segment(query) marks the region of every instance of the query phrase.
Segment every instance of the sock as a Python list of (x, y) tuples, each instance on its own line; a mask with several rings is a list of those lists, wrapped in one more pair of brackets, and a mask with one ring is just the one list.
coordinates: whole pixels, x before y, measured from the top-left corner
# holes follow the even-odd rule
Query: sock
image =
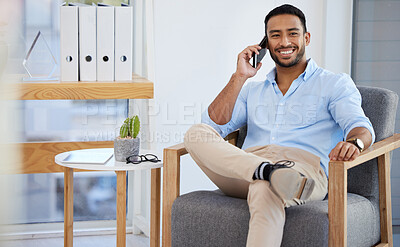
[(287, 160), (282, 160), (280, 161), (279, 161), (274, 164), (272, 164), (268, 162), (264, 162), (259, 165), (256, 169), (253, 175), (253, 180), (255, 180), (257, 179), (269, 181), (270, 175), (273, 170), (281, 168), (290, 168), (294, 166), (296, 162)]
[(273, 165), (268, 162), (263, 162), (257, 167), (253, 175), (253, 180), (259, 179), (260, 180), (265, 180), (269, 181), (270, 173), (271, 173), (273, 169)]

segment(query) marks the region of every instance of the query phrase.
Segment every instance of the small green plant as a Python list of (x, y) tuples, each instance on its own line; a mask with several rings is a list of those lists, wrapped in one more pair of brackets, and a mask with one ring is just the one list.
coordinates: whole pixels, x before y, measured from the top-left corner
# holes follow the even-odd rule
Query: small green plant
[(136, 138), (139, 133), (140, 129), (140, 124), (139, 117), (136, 115), (130, 118), (129, 117), (125, 120), (120, 129), (120, 138), (128, 138), (126, 137)]

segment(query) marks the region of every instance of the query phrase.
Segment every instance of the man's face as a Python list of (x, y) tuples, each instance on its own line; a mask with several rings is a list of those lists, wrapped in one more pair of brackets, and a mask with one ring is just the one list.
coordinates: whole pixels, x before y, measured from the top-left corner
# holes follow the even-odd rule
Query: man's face
[(291, 67), (297, 64), (301, 61), (306, 60), (305, 53), (305, 46), (309, 45), (310, 39), (310, 33), (304, 33), (304, 30), (300, 20), (297, 16), (288, 14), (283, 14), (272, 17), (267, 24), (268, 47), (271, 57), (275, 62), (278, 65), (282, 67)]

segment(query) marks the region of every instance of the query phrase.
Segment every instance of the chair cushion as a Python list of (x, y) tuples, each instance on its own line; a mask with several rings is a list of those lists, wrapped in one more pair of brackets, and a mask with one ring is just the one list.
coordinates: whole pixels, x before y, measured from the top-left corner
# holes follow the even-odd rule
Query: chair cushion
[[(212, 246), (220, 247), (227, 246), (238, 246), (242, 247), (246, 245), (246, 241), (250, 216), (246, 200), (226, 196), (218, 191), (196, 191), (181, 196), (176, 199), (172, 208), (172, 246), (177, 247), (197, 246), (201, 247)], [(286, 220), (282, 244), (282, 246), (328, 246), (328, 200), (312, 202), (300, 206), (296, 206), (286, 209)], [(348, 196), (348, 246), (371, 246), (378, 242), (380, 238), (379, 229), (379, 214), (369, 200), (361, 196), (349, 193)]]

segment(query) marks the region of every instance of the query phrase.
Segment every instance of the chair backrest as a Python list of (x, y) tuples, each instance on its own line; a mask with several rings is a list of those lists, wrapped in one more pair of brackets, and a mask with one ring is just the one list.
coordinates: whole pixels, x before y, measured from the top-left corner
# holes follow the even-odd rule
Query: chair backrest
[[(396, 112), (398, 103), (398, 95), (394, 92), (386, 89), (373, 87), (361, 86), (357, 86), (362, 96), (362, 107), (366, 115), (370, 120), (374, 128), (376, 136), (376, 141), (382, 140), (394, 134)], [(370, 161), (363, 165), (350, 169), (348, 173), (348, 192), (361, 195), (371, 200), (375, 206), (379, 204), (379, 188), (377, 166), (377, 159)], [(242, 147), (245, 138), (247, 133), (247, 126), (240, 127), (237, 145), (238, 147)]]
[[(395, 120), (399, 96), (396, 93), (387, 89), (363, 86), (357, 86), (362, 96), (362, 107), (366, 115), (370, 120), (373, 126), (376, 137), (375, 143), (393, 135), (395, 127)], [(378, 174), (377, 159), (374, 159), (354, 168), (350, 169), (348, 173), (348, 192), (358, 194), (370, 199), (375, 205), (379, 205), (379, 187)]]

